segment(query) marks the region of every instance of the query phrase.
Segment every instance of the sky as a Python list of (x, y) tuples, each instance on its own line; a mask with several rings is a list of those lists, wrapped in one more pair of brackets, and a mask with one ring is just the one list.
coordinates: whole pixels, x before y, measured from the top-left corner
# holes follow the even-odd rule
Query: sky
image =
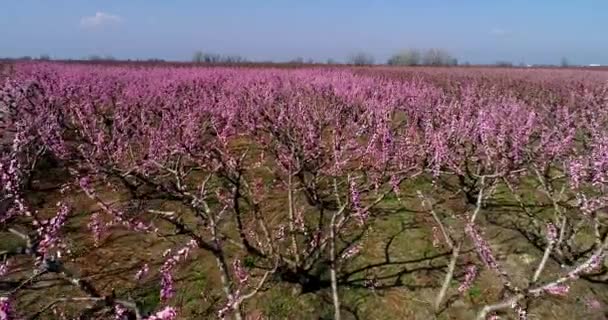
[(509, 61), (515, 64), (559, 64), (563, 56), (572, 64), (608, 64), (608, 0), (513, 0), (509, 1), (467, 0), (426, 0), (422, 1), (356, 0), (173, 0), (0, 0), (0, 57), (38, 56), (44, 54), (57, 58), (83, 58), (92, 55), (109, 55), (122, 59), (160, 58), (170, 60), (190, 60), (195, 51), (240, 55), (252, 60), (286, 61), (297, 57), (325, 61), (330, 58), (339, 61), (356, 52), (365, 52), (374, 55), (377, 62), (383, 62), (392, 54), (404, 48), (443, 48), (461, 61), (480, 64)]

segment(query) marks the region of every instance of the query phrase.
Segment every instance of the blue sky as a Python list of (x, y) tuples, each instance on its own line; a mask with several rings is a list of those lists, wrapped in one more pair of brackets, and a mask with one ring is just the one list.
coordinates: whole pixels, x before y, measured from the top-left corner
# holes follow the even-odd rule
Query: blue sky
[(462, 62), (485, 63), (506, 60), (516, 63), (558, 63), (563, 56), (573, 63), (586, 64), (595, 63), (608, 64), (608, 0), (514, 0), (510, 1), (452, 0), (399, 1), (363, 0), (218, 0), (214, 1), (176, 0), (0, 0), (0, 56), (9, 57), (46, 54), (63, 58), (80, 58), (94, 54), (115, 56), (119, 58), (161, 58), (173, 60), (189, 60), (195, 50), (239, 55), (258, 60), (286, 60), (299, 56), (323, 61), (329, 58), (341, 60), (353, 52), (364, 51), (373, 54), (377, 61), (383, 61), (392, 53), (402, 48), (445, 48)]

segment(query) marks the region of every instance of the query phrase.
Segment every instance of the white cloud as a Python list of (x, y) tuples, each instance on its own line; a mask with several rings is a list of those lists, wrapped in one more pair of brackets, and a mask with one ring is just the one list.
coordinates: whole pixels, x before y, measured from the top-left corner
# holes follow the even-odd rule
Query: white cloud
[(123, 20), (120, 16), (103, 12), (96, 12), (95, 16), (86, 16), (80, 19), (80, 23), (82, 27), (89, 28), (94, 28), (117, 24), (123, 21)]
[(501, 37), (508, 36), (512, 34), (511, 31), (505, 29), (499, 28), (494, 28), (490, 30), (490, 34), (494, 36)]

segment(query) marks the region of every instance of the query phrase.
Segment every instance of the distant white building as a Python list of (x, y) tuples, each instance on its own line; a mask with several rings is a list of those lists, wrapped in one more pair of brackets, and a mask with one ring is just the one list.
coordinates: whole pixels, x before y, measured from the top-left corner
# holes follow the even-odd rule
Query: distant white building
[(602, 65), (598, 64), (590, 64), (587, 66), (592, 67), (599, 67)]

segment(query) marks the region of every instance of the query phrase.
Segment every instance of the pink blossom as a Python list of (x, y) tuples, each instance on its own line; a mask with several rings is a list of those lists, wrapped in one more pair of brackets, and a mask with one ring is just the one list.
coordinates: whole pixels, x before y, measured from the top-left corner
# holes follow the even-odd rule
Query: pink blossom
[(114, 307), (114, 310), (115, 320), (128, 320), (128, 310), (121, 305), (120, 304), (116, 304)]
[(528, 314), (527, 310), (520, 304), (521, 303), (515, 302), (512, 307), (516, 314), (518, 320), (527, 320), (528, 318)]
[(106, 228), (106, 224), (99, 213), (93, 213), (90, 218), (89, 222), (87, 225), (88, 229), (92, 232), (95, 245), (98, 246), (104, 233)]
[(568, 273), (569, 278), (574, 279), (578, 279), (581, 274), (588, 273), (592, 272), (600, 267), (603, 261), (604, 257), (603, 252), (595, 252), (590, 258), (573, 270)]
[(583, 164), (581, 159), (576, 159), (571, 161), (569, 166), (570, 182), (573, 188), (578, 189), (580, 186), (584, 178), (587, 173), (585, 169), (586, 169), (584, 164)]
[(95, 192), (92, 185), (91, 177), (89, 176), (83, 176), (78, 181), (81, 188), (89, 195), (95, 195)]
[(249, 275), (246, 269), (242, 267), (241, 260), (239, 259), (235, 259), (233, 263), (233, 270), (236, 277), (240, 285), (242, 285), (247, 282), (248, 278), (249, 280)]
[(149, 268), (148, 264), (144, 264), (142, 268), (136, 272), (135, 277), (134, 275), (135, 280), (139, 281), (148, 274), (149, 270)]
[(228, 294), (228, 299), (224, 306), (218, 311), (218, 318), (224, 320), (232, 310), (237, 298), (232, 294)]
[(0, 297), (0, 320), (13, 320), (17, 319), (14, 316), (13, 310), (11, 304), (11, 302), (8, 297)]
[(274, 238), (278, 241), (282, 241), (286, 239), (287, 231), (287, 227), (286, 225), (282, 225), (276, 230)]
[(352, 258), (358, 254), (361, 250), (361, 248), (362, 248), (360, 244), (354, 244), (356, 245), (351, 245), (348, 249), (344, 251), (340, 257), (343, 260), (347, 260)]
[(315, 233), (310, 236), (310, 239), (308, 245), (308, 251), (311, 252), (318, 246), (321, 241), (321, 233), (320, 231), (316, 231)]
[(0, 277), (1, 277), (7, 274), (9, 269), (9, 261), (7, 260), (8, 261), (0, 262)]
[(165, 308), (150, 316), (144, 319), (147, 320), (175, 320), (177, 317), (177, 312), (175, 308), (171, 307), (165, 307)]
[(503, 273), (501, 268), (498, 263), (495, 257), (489, 244), (482, 236), (473, 224), (467, 224), (465, 231), (471, 239), (478, 254), (482, 261), (491, 269), (501, 274)]
[(295, 229), (301, 232), (304, 232), (306, 228), (303, 215), (303, 211), (299, 208), (298, 207), (295, 211), (295, 222), (294, 220)]
[(555, 227), (552, 223), (547, 223), (546, 228), (546, 233), (547, 241), (551, 244), (555, 243), (557, 240), (557, 231)]
[(390, 184), (393, 191), (398, 198), (400, 195), (400, 185), (399, 187), (400, 180), (397, 176), (393, 175), (390, 179)]
[(161, 287), (160, 296), (162, 301), (165, 301), (171, 298), (175, 293), (174, 282), (172, 272), (179, 262), (184, 260), (188, 257), (190, 250), (197, 247), (197, 243), (192, 239), (188, 244), (179, 250), (172, 256), (165, 260), (164, 264), (160, 267), (161, 281)]
[(592, 297), (588, 297), (590, 298), (585, 299), (585, 304), (587, 307), (588, 308), (592, 310), (598, 310), (602, 308), (602, 303), (597, 299)]
[(476, 279), (478, 270), (477, 271), (477, 266), (474, 265), (470, 265), (466, 267), (466, 271), (464, 280), (461, 283), (458, 288), (458, 292), (462, 294), (469, 290), (471, 286), (475, 279)]
[(59, 235), (60, 228), (64, 225), (70, 212), (70, 208), (65, 204), (60, 202), (61, 203), (57, 203), (58, 209), (56, 215), (51, 219), (47, 221), (40, 221), (39, 226), (37, 230), (39, 235), (41, 238), (38, 247), (39, 252), (46, 255), (50, 249), (54, 248), (60, 240)]
[[(61, 232), (70, 214), (60, 205), (54, 218), (42, 221), (29, 202), (26, 186), (32, 175), (39, 150), (62, 162), (84, 192), (103, 212), (91, 214), (88, 226), (97, 246), (110, 227), (120, 227), (139, 234), (156, 230), (144, 210), (157, 202), (151, 201), (134, 211), (122, 208), (124, 191), (115, 177), (138, 184), (137, 192), (175, 199), (189, 212), (201, 213), (200, 221), (183, 219), (190, 229), (209, 242), (208, 222), (200, 199), (207, 197), (220, 229), (229, 237), (235, 234), (232, 208), (243, 203), (245, 223), (250, 224), (251, 212), (265, 214), (265, 195), (279, 191), (264, 184), (267, 174), (280, 181), (287, 174), (294, 175), (296, 188), (295, 237), (302, 252), (291, 252), (307, 264), (322, 256), (328, 235), (326, 203), (333, 195), (323, 190), (333, 178), (351, 177), (338, 196), (348, 205), (339, 223), (353, 220), (361, 225), (340, 225), (338, 237), (346, 241), (362, 231), (362, 225), (376, 226), (365, 202), (382, 193), (393, 191), (399, 199), (400, 183), (414, 177), (409, 168), (432, 173), (434, 192), (442, 186), (441, 181), (452, 182), (470, 174), (506, 173), (516, 188), (522, 187), (535, 168), (566, 174), (564, 200), (576, 194), (585, 224), (608, 204), (608, 139), (605, 76), (569, 71), (505, 71), (429, 70), (402, 73), (384, 70), (259, 69), (96, 66), (90, 65), (18, 63), (8, 77), (0, 74), (0, 108), (14, 134), (0, 150), (0, 223), (10, 228), (16, 219), (21, 225), (31, 222), (42, 255), (60, 254), (63, 248)], [(174, 277), (178, 264), (188, 259), (196, 243), (166, 251), (161, 269), (161, 298), (164, 302), (175, 294)], [(481, 227), (470, 224), (464, 229), (481, 262), (507, 279)], [(230, 270), (235, 277), (224, 309), (226, 315), (233, 309), (251, 276), (237, 259)], [(288, 255), (293, 247), (281, 243), (268, 249), (257, 226), (246, 229), (247, 237), (267, 254), (271, 248), (278, 257)], [(596, 252), (591, 259), (567, 273), (573, 280), (602, 266), (604, 253)], [(464, 292), (471, 286), (478, 271), (468, 266), (458, 290)], [(551, 246), (559, 239), (559, 227), (548, 223), (544, 235)], [(176, 310), (168, 307), (148, 319), (174, 319)], [(208, 190), (199, 189), (198, 173), (212, 174)], [(355, 245), (341, 252), (343, 261), (356, 257), (361, 246)], [(233, 146), (244, 141), (251, 144), (253, 152), (241, 156)], [(291, 236), (283, 225), (269, 237), (279, 241)], [(563, 283), (546, 289), (548, 294), (565, 294), (568, 288)], [(242, 178), (250, 182), (251, 191), (240, 194), (233, 184), (244, 184)], [(433, 245), (439, 246), (443, 239), (437, 227), (432, 228)], [(528, 315), (520, 305), (512, 306), (522, 320)], [(102, 190), (115, 201), (106, 205), (99, 196)], [(141, 280), (149, 270), (146, 264), (134, 276)], [(6, 273), (6, 265), (0, 265), (0, 273)], [(378, 283), (365, 281), (372, 289)]]
[(361, 196), (357, 187), (357, 184), (353, 178), (350, 182), (350, 193), (351, 201), (353, 206), (354, 214), (360, 224), (364, 224), (368, 217), (368, 212), (362, 207), (361, 200)]
[(570, 288), (568, 285), (560, 284), (556, 284), (545, 288), (545, 290), (548, 294), (560, 296), (566, 296), (568, 293)]

